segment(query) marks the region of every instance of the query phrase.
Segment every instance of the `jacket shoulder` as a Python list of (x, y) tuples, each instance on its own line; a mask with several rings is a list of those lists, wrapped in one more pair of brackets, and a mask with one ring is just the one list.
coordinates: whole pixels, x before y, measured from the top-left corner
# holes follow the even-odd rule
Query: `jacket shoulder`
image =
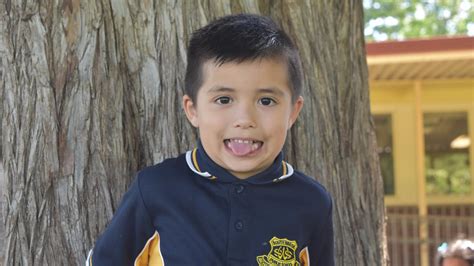
[(140, 170), (137, 174), (137, 178), (139, 185), (142, 190), (147, 190), (147, 188), (165, 188), (170, 185), (174, 186), (181, 182), (185, 182), (188, 178), (191, 172), (186, 163), (185, 154), (182, 154), (177, 157), (165, 159), (165, 160), (155, 165), (146, 167)]
[(306, 197), (310, 198), (311, 201), (317, 203), (319, 210), (320, 208), (327, 209), (329, 212), (332, 207), (332, 198), (328, 190), (319, 182), (313, 178), (299, 171), (295, 171), (293, 178), (295, 182), (297, 182), (300, 186), (301, 193)]
[(163, 174), (172, 173), (176, 171), (176, 170), (180, 170), (186, 163), (185, 158), (185, 154), (180, 154), (179, 156), (165, 159), (161, 162), (151, 166), (148, 166), (142, 169), (138, 172), (138, 176), (147, 176), (159, 174)]

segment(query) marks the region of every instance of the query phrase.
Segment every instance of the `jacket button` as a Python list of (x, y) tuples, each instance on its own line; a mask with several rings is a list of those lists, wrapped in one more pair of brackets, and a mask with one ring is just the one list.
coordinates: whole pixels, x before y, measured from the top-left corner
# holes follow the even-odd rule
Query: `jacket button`
[(240, 184), (236, 186), (235, 189), (236, 193), (240, 194), (241, 193), (243, 192), (245, 188), (244, 185)]
[(241, 221), (237, 221), (235, 224), (235, 228), (237, 231), (241, 231), (243, 228), (243, 222)]

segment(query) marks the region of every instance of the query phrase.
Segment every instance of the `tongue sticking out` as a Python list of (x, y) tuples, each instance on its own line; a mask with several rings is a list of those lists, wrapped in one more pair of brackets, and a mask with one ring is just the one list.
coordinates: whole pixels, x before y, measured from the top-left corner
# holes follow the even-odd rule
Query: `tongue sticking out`
[(227, 144), (228, 148), (230, 148), (235, 155), (240, 156), (245, 156), (256, 150), (259, 146), (258, 144), (254, 143), (239, 142), (233, 141), (228, 141)]

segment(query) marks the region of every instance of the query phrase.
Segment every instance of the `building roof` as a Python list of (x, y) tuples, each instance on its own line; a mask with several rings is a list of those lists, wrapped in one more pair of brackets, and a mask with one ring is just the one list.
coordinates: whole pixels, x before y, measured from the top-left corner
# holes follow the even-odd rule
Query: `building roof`
[(369, 78), (374, 81), (391, 80), (416, 80), (439, 79), (459, 79), (474, 78), (474, 37), (437, 37), (439, 38), (408, 40), (404, 41), (391, 41), (366, 44), (367, 59), (369, 70)]

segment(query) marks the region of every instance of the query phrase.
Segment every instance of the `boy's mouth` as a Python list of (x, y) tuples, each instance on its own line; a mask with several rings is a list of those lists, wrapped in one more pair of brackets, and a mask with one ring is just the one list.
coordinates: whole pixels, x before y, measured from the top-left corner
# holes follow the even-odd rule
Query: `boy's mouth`
[(230, 139), (225, 139), (224, 142), (225, 145), (234, 155), (239, 156), (246, 156), (252, 154), (258, 150), (263, 146), (263, 142), (262, 141), (247, 139), (239, 139), (234, 138)]

